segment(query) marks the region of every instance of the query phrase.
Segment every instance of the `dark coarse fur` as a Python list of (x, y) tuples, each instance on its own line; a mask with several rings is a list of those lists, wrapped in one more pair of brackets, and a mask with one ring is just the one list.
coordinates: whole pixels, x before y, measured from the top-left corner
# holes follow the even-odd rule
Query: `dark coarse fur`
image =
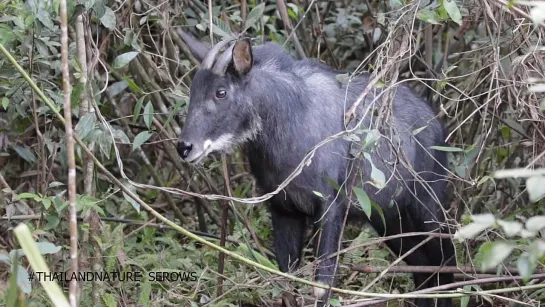
[[(347, 204), (351, 203), (349, 215), (351, 219), (366, 220), (366, 216), (352, 196), (350, 200), (337, 191), (328, 179), (332, 179), (342, 186), (345, 195), (352, 195), (351, 184), (363, 188), (372, 200), (382, 208), (387, 227), (374, 210), (370, 222), (380, 235), (394, 235), (402, 233), (436, 231), (445, 220), (441, 206), (445, 195), (446, 156), (443, 152), (430, 149), (431, 145), (443, 145), (444, 134), (442, 126), (427, 103), (405, 86), (399, 86), (392, 107), (392, 119), (377, 125), (388, 128), (380, 130), (383, 134), (374, 146), (369, 146), (363, 150), (369, 154), (374, 165), (384, 173), (387, 183), (384, 188), (378, 189), (370, 183), (372, 166), (362, 155), (361, 142), (355, 143), (339, 138), (319, 148), (308, 166), (282, 191), (271, 199), (269, 203), (273, 226), (275, 251), (280, 269), (285, 272), (292, 270), (300, 263), (305, 230), (309, 223), (322, 231), (316, 254), (321, 258), (337, 251)], [(362, 76), (345, 86), (336, 80), (337, 72), (313, 60), (295, 60), (277, 43), (267, 43), (253, 49), (253, 65), (247, 74), (239, 74), (232, 62), (224, 75), (213, 74), (209, 69), (199, 69), (193, 80), (188, 117), (179, 141), (179, 146), (194, 145), (193, 150), (206, 140), (223, 140), (214, 143), (218, 150), (224, 150), (235, 144), (245, 144), (253, 174), (263, 192), (272, 192), (291, 174), (310, 149), (326, 138), (344, 130), (344, 113), (361, 93), (368, 83), (368, 76)], [(449, 240), (433, 239), (405, 258), (410, 265), (451, 265), (455, 263), (453, 246)], [(425, 288), (452, 282), (453, 274), (421, 274), (414, 274), (415, 285)], [(335, 258), (331, 257), (317, 264), (316, 281), (333, 284), (336, 271)], [(402, 255), (426, 238), (424, 235), (385, 241), (395, 254)], [(372, 128), (376, 126), (370, 104), (373, 99), (368, 97), (358, 110), (359, 117), (366, 113), (361, 128)], [(435, 303), (429, 299), (416, 299), (417, 306), (430, 306)], [(218, 88), (226, 89), (227, 97), (219, 100), (216, 95)], [(437, 301), (438, 306), (452, 306), (450, 298)], [(322, 193), (328, 200), (317, 196), (313, 191)], [(189, 152), (180, 151), (182, 156), (187, 157)], [(375, 101), (376, 107), (380, 105), (380, 98)], [(202, 53), (195, 56), (202, 60)], [(359, 137), (365, 140), (365, 132)]]

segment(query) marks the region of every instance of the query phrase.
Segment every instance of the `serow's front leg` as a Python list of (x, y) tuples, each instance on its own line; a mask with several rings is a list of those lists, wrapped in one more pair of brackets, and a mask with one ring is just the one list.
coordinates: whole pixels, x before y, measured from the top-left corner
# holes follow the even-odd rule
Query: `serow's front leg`
[[(337, 264), (337, 257), (327, 257), (337, 252), (343, 227), (346, 207), (337, 202), (333, 202), (326, 205), (322, 213), (317, 215), (316, 216), (316, 223), (320, 223), (319, 219), (322, 218), (321, 223), (321, 233), (319, 237), (319, 241), (316, 247), (318, 262), (315, 273), (315, 280), (326, 285), (333, 286), (336, 278)], [(322, 288), (314, 287), (314, 295), (323, 302), (327, 302), (329, 295), (329, 291)]]
[(289, 272), (297, 268), (297, 266), (302, 262), (302, 252), (306, 222), (305, 216), (297, 212), (284, 212), (281, 208), (277, 208), (273, 205), (270, 210), (273, 227), (274, 244), (277, 260), (279, 267), (282, 272)]

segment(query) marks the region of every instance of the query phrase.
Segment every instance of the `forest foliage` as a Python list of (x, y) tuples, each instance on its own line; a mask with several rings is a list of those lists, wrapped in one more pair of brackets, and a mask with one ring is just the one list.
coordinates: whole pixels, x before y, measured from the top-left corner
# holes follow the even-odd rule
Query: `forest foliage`
[[(213, 155), (198, 168), (181, 161), (174, 147), (185, 118), (192, 75), (197, 64), (176, 30), (182, 27), (206, 42), (244, 31), (259, 44), (271, 40), (283, 44), (296, 58), (313, 57), (341, 71), (336, 79), (346, 83), (354, 73), (370, 72), (377, 80), (376, 87), (391, 88), (402, 82), (409, 84), (437, 110), (448, 131), (447, 146), (435, 148), (449, 153), (449, 225), (456, 240), (459, 280), (477, 281), (459, 286), (471, 296), (458, 295), (456, 305), (516, 303), (534, 306), (545, 300), (545, 198), (545, 1), (463, 0), (412, 1), (408, 0), (347, 0), (337, 1), (231, 0), (205, 1), (128, 1), (84, 0), (68, 2), (68, 21), (71, 117), (75, 133), (96, 159), (87, 154), (79, 142), (75, 147), (79, 272), (144, 272), (147, 277), (137, 281), (81, 282), (78, 289), (80, 306), (234, 306), (241, 302), (263, 306), (278, 304), (282, 292), (295, 293), (308, 304), (313, 301), (310, 287), (273, 273), (277, 268), (271, 246), (271, 223), (241, 149), (228, 156)], [(67, 136), (62, 118), (64, 105), (58, 0), (0, 0), (0, 265), (0, 303), (11, 306), (24, 300), (30, 306), (52, 305), (51, 291), (28, 275), (39, 271), (30, 258), (42, 255), (50, 272), (70, 272)], [(348, 227), (344, 235), (339, 287), (348, 290), (395, 294), (413, 291), (409, 271), (380, 274), (396, 259), (368, 227)], [(208, 245), (170, 226), (132, 197), (132, 193), (169, 220), (215, 245)], [(296, 276), (312, 281), (313, 258), (310, 246), (304, 250), (308, 260)], [(179, 280), (151, 279), (149, 272), (194, 273)], [(332, 305), (359, 303), (363, 297), (335, 293)], [(20, 223), (29, 227), (32, 240), (26, 242), (13, 232)], [(372, 209), (368, 196), (361, 190), (358, 199), (364, 211)], [(478, 283), (485, 278), (499, 278), (492, 283)], [(230, 254), (220, 253), (215, 246), (224, 246)], [(68, 282), (59, 283), (67, 294)], [(272, 271), (255, 268), (254, 262)], [(27, 250), (35, 243), (34, 254)], [(402, 304), (402, 298), (390, 302)]]

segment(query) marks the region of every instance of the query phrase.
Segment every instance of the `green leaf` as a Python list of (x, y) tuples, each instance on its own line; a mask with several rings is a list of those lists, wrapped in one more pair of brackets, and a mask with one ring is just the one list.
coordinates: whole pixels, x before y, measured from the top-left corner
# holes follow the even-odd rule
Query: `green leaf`
[(523, 228), (522, 224), (516, 221), (508, 221), (498, 220), (497, 222), (500, 227), (502, 227), (502, 228), (505, 233), (507, 237), (512, 237), (518, 234)]
[(529, 247), (528, 249), (528, 253), (532, 261), (538, 262), (545, 254), (545, 241), (541, 240), (536, 240), (532, 242), (531, 242)]
[(56, 253), (61, 250), (61, 246), (57, 246), (49, 242), (36, 242), (36, 245), (40, 253), (40, 254), (44, 255), (45, 254), (52, 254)]
[(350, 133), (350, 134), (343, 136), (343, 140), (344, 139), (351, 142), (359, 142), (361, 141), (360, 137), (356, 134), (354, 133)]
[(489, 226), (481, 224), (475, 223), (471, 223), (467, 225), (466, 225), (461, 228), (455, 233), (454, 238), (459, 240), (462, 241), (465, 239), (471, 239), (477, 236)]
[(131, 79), (127, 76), (124, 76), (123, 79), (127, 82), (128, 86), (134, 93), (138, 94), (142, 93), (142, 89)]
[(112, 97), (114, 97), (125, 91), (129, 85), (125, 80), (120, 81), (116, 82), (115, 82), (110, 85), (109, 88), (110, 92)]
[(263, 14), (265, 6), (265, 2), (264, 2), (257, 5), (248, 13), (245, 28), (244, 30), (246, 30), (253, 26), (261, 17)]
[[(27, 259), (29, 262), (34, 272), (39, 272), (50, 271), (43, 257), (40, 253), (32, 236), (30, 230), (26, 224), (20, 223), (14, 230), (14, 232), (20, 245), (24, 251)], [(70, 306), (58, 284), (54, 281), (50, 280), (40, 280), (40, 284), (47, 294), (53, 306), (64, 307)], [(21, 272), (23, 277), (25, 275)]]
[(51, 182), (48, 186), (50, 188), (54, 188), (62, 186), (66, 185), (65, 184), (61, 182), (55, 181)]
[[(213, 33), (217, 34), (223, 38), (232, 37), (231, 31), (229, 27), (220, 19), (214, 16), (213, 17), (213, 25), (214, 25), (213, 29)], [(208, 26), (210, 22), (205, 18), (201, 21), (203, 21), (204, 25)]]
[(484, 270), (490, 269), (496, 267), (509, 256), (514, 248), (512, 244), (502, 241), (498, 242), (487, 242), (484, 244), (490, 244), (483, 252), (481, 260), (482, 260), (481, 267)]
[(114, 140), (116, 140), (119, 142), (126, 143), (124, 144), (129, 144), (131, 141), (127, 135), (124, 133), (126, 132), (120, 129), (115, 129), (112, 133), (114, 136)]
[(514, 169), (509, 169), (499, 170), (494, 173), (494, 177), (500, 179), (504, 178), (508, 178), (515, 177), (513, 178), (526, 177), (540, 176), (545, 176), (545, 168), (535, 169), (516, 168)]
[(86, 114), (80, 119), (75, 127), (75, 131), (79, 136), (82, 140), (83, 139), (88, 136), (95, 126), (96, 118), (94, 112), (92, 113), (90, 112)]
[(493, 178), (489, 176), (484, 176), (478, 181), (477, 186), (478, 187), (487, 181), (491, 180), (492, 182), (493, 180)]
[(18, 146), (20, 145), (15, 145), (13, 148), (18, 155), (26, 161), (31, 164), (34, 164), (36, 161), (36, 157), (32, 151), (31, 151), (26, 147)]
[(371, 172), (370, 176), (372, 181), (371, 184), (377, 188), (380, 189), (384, 187), (386, 182), (384, 173), (379, 169), (376, 167), (372, 161), (370, 154), (366, 152), (362, 153), (367, 160), (368, 160), (371, 165)]
[(545, 4), (541, 1), (534, 1), (530, 2), (528, 1), (524, 1), (523, 4), (530, 5), (534, 6), (530, 9), (530, 17), (536, 26), (542, 24), (545, 20)]
[(413, 130), (412, 134), (415, 135), (419, 134), (422, 131), (428, 127), (427, 125), (422, 127), (421, 127), (417, 129)]
[(145, 143), (153, 134), (152, 132), (146, 131), (141, 131), (134, 139), (132, 151), (133, 149), (133, 151), (141, 147), (143, 143)]
[(417, 18), (425, 22), (433, 24), (440, 24), (439, 19), (439, 17), (437, 13), (433, 11), (426, 9), (421, 9), (417, 14)]
[[(467, 307), (469, 303), (470, 299), (470, 296), (466, 295), (461, 298), (461, 303), (460, 307)], [(472, 286), (470, 285), (466, 286), (463, 287), (464, 291), (469, 292), (471, 291)]]
[(293, 19), (297, 19), (298, 9), (297, 5), (293, 3), (287, 3), (286, 6), (287, 6), (288, 16)]
[(348, 73), (343, 73), (345, 74), (337, 74), (335, 77), (336, 80), (340, 83), (344, 85), (348, 84), (350, 80), (350, 77)]
[(339, 299), (335, 298), (333, 298), (329, 300), (329, 304), (332, 306), (342, 306), (342, 305)]
[(327, 182), (338, 192), (343, 196), (345, 196), (345, 190), (340, 188), (340, 186), (336, 181), (329, 177), (326, 177)]
[(167, 119), (164, 123), (164, 126), (168, 126), (170, 122), (174, 117), (175, 115), (179, 113), (180, 110), (182, 105), (187, 104), (186, 100), (184, 99), (177, 101), (172, 111)]
[(97, 140), (100, 150), (100, 151), (107, 159), (110, 156), (112, 148), (112, 143), (113, 141), (109, 134), (109, 133), (106, 132), (105, 128), (101, 128), (103, 129), (101, 134), (100, 135)]
[(20, 265), (17, 265), (17, 284), (23, 293), (29, 294), (30, 293), (32, 289), (31, 284), (28, 273), (26, 269)]
[(475, 237), (487, 228), (492, 226), (496, 222), (495, 217), (491, 214), (482, 214), (480, 215), (474, 215), (470, 218), (472, 218), (473, 222), (466, 225), (462, 227), (455, 233), (454, 238), (459, 240), (470, 239)]
[(17, 283), (17, 276), (18, 268), (15, 266), (11, 266), (12, 270), (11, 276), (10, 276), (8, 281), (9, 283), (8, 289), (6, 294), (5, 295), (4, 301), (6, 302), (5, 306), (14, 306), (18, 305), (16, 304), (19, 294)]
[(41, 196), (40, 196), (37, 194), (28, 192), (24, 192), (17, 195), (17, 199), (28, 199), (30, 198), (38, 201), (41, 200)]
[(373, 130), (368, 130), (365, 137), (364, 144), (362, 150), (363, 150), (370, 146), (374, 146), (377, 143), (381, 136), (380, 132), (376, 129), (371, 129)]
[(353, 190), (360, 205), (360, 206), (368, 218), (370, 219), (372, 211), (372, 208), (371, 201), (367, 194), (363, 189), (355, 187)]
[(384, 214), (382, 208), (376, 203), (372, 201), (371, 200), (371, 205), (379, 215), (383, 223), (384, 229), (386, 229), (386, 222)]
[(11, 258), (6, 254), (0, 254), (0, 262), (2, 262), (8, 265), (11, 265)]
[(528, 92), (545, 92), (545, 83), (541, 84), (537, 84), (532, 86), (528, 88)]
[(526, 181), (526, 187), (528, 192), (529, 198), (531, 202), (536, 202), (542, 198), (545, 197), (545, 176), (531, 176), (533, 177), (529, 177)]
[(314, 194), (321, 198), (324, 198), (323, 194), (317, 191), (313, 191)]
[(454, 152), (463, 152), (464, 150), (460, 148), (453, 147), (439, 146), (431, 146), (430, 149), (439, 150), (437, 151)]
[(213, 33), (222, 37), (222, 38), (226, 38), (231, 36), (231, 34), (229, 34), (229, 32), (224, 31), (221, 27), (217, 27), (217, 26), (213, 28)]
[(71, 93), (70, 100), (71, 106), (74, 107), (79, 105), (79, 102), (81, 94), (84, 90), (84, 83), (78, 81), (76, 85), (73, 89)]
[(2, 106), (6, 111), (9, 105), (9, 101), (8, 97), (3, 97), (1, 102)]
[(47, 209), (51, 206), (52, 202), (51, 199), (47, 198), (43, 198), (42, 200), (42, 204), (43, 204), (45, 209)]
[(537, 232), (545, 228), (545, 215), (541, 215), (543, 216), (535, 216), (531, 217), (527, 220), (525, 225), (527, 230), (534, 232)]
[(93, 197), (87, 196), (80, 196), (82, 197), (78, 197), (77, 203), (81, 209), (86, 211), (91, 209), (97, 212), (101, 215), (104, 215), (104, 211), (101, 207), (97, 205), (100, 201), (99, 199)]
[(138, 305), (147, 307), (152, 306), (150, 298), (152, 293), (152, 286), (151, 282), (147, 279), (145, 279), (138, 285), (140, 286), (140, 290), (138, 302)]
[[(123, 191), (122, 193), (125, 199), (126, 200), (130, 203), (137, 212), (140, 212), (140, 204), (135, 200)], [(124, 178), (120, 180), (125, 187), (132, 192), (136, 194), (136, 188), (129, 182), (125, 179)]]
[(501, 127), (500, 131), (503, 138), (507, 140), (511, 137), (511, 128), (507, 126), (503, 126), (505, 127)]
[(152, 105), (151, 101), (147, 103), (145, 107), (143, 116), (144, 120), (145, 123), (148, 129), (150, 129), (153, 120), (154, 110), (153, 103)]
[(517, 269), (519, 270), (519, 274), (526, 280), (531, 276), (533, 272), (537, 266), (538, 262), (533, 259), (526, 253), (522, 254), (517, 260)]
[(496, 220), (493, 214), (487, 213), (483, 214), (475, 214), (471, 216), (471, 220), (477, 223), (490, 225), (490, 226), (494, 224)]
[(390, 5), (391, 9), (395, 10), (399, 8), (404, 5), (402, 1), (403, 0), (390, 0), (389, 3), (389, 7)]
[(130, 140), (123, 130), (119, 129), (116, 129), (112, 131), (112, 132), (114, 139), (126, 144), (130, 143)]
[(47, 215), (46, 218), (46, 224), (43, 228), (43, 230), (49, 230), (54, 229), (59, 225), (60, 221), (59, 217), (55, 215)]
[(246, 255), (250, 258), (254, 259), (259, 263), (263, 265), (272, 269), (277, 269), (277, 267), (267, 258), (259, 253), (258, 253), (251, 249), (245, 244), (240, 243), (237, 249), (239, 253)]
[(459, 9), (456, 4), (457, 3), (453, 0), (443, 0), (443, 6), (444, 8), (447, 12), (450, 18), (459, 25), (461, 25), (462, 21), (462, 17)]
[(104, 303), (106, 307), (114, 307), (118, 306), (118, 298), (112, 294), (108, 293), (102, 293), (101, 296), (101, 298)]
[(101, 23), (107, 28), (112, 31), (114, 31), (116, 26), (116, 18), (115, 14), (110, 7), (105, 7), (105, 12), (100, 19)]
[(133, 51), (132, 52), (128, 52), (120, 55), (115, 58), (112, 67), (116, 69), (117, 69), (121, 68), (125, 66), (136, 57), (139, 53), (140, 52)]
[(36, 16), (40, 22), (49, 29), (52, 30), (54, 29), (54, 24), (52, 20), (51, 19), (49, 12), (41, 8), (38, 11)]
[(145, 96), (141, 97), (140, 97), (135, 105), (133, 113), (133, 123), (136, 123), (137, 120), (140, 114), (140, 113)]

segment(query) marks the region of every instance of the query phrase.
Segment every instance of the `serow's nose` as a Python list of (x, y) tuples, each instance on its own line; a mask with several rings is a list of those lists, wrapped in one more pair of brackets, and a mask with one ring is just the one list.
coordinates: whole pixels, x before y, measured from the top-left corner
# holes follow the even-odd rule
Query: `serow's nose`
[(185, 160), (189, 155), (192, 149), (193, 145), (190, 143), (185, 142), (183, 141), (179, 141), (177, 146), (177, 150), (182, 159), (184, 159)]

